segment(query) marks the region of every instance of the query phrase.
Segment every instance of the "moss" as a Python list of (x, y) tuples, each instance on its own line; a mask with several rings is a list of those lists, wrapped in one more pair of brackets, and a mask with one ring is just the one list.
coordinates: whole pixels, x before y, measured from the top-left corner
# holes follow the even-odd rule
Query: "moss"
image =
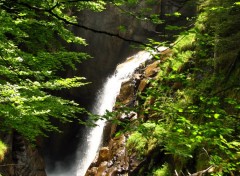
[(7, 150), (7, 146), (1, 141), (0, 142), (0, 160), (1, 162), (4, 158), (4, 156)]
[(152, 150), (156, 148), (157, 145), (160, 141), (161, 135), (163, 135), (165, 131), (164, 131), (163, 127), (149, 121), (145, 122), (145, 124), (144, 122), (139, 130), (141, 131), (137, 131), (131, 134), (127, 142), (127, 147), (130, 154), (136, 153), (137, 157), (140, 158), (141, 158), (148, 155)]
[(153, 176), (170, 176), (171, 174), (169, 173), (171, 173), (169, 169), (168, 164), (164, 163), (166, 164), (162, 165), (162, 167), (157, 169), (153, 172)]
[(184, 51), (193, 50), (195, 47), (194, 42), (195, 44), (196, 39), (196, 35), (191, 29), (190, 31), (186, 31), (186, 33), (183, 33), (185, 34), (179, 36), (175, 43), (175, 45), (173, 49), (174, 52), (179, 51)]
[(138, 132), (134, 132), (129, 138), (127, 142), (127, 147), (130, 154), (131, 152), (131, 154), (135, 152), (136, 152), (138, 157), (140, 158), (145, 155), (146, 155), (147, 152), (146, 147), (148, 141), (147, 140), (143, 135), (144, 134), (142, 134)]

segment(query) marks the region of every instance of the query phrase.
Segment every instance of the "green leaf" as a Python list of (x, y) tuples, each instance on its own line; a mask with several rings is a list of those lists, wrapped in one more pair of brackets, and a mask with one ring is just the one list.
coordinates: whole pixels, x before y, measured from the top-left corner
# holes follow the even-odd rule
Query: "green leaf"
[(167, 30), (181, 30), (183, 28), (181, 27), (172, 25), (168, 25), (164, 28)]
[(239, 104), (235, 106), (236, 109), (240, 109), (240, 104)]
[(215, 119), (218, 119), (220, 116), (220, 114), (215, 113), (214, 116)]
[(240, 2), (236, 2), (233, 4), (238, 5), (240, 6)]

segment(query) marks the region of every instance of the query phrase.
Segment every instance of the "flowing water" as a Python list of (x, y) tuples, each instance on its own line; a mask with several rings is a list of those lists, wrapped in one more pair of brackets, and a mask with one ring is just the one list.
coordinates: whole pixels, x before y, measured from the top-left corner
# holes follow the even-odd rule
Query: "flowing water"
[[(118, 65), (113, 75), (108, 78), (107, 79), (103, 87), (99, 92), (95, 103), (93, 107), (92, 113), (99, 115), (103, 115), (107, 111), (105, 110), (112, 111), (113, 107), (114, 107), (117, 95), (119, 94), (122, 82), (127, 81), (132, 75), (135, 69), (139, 67), (141, 63), (145, 62), (147, 60), (152, 58), (151, 53), (146, 51), (141, 51), (133, 56), (128, 58), (124, 63)], [(86, 138), (81, 140), (79, 146), (77, 153), (76, 152), (77, 157), (77, 161), (75, 165), (67, 171), (61, 170), (57, 173), (52, 174), (48, 174), (48, 176), (84, 176), (88, 168), (94, 159), (96, 155), (101, 144), (104, 125), (105, 125), (105, 120), (99, 120), (96, 122), (97, 126), (92, 128), (86, 128), (85, 133)], [(157, 51), (162, 51), (166, 49), (165, 47), (160, 47)]]

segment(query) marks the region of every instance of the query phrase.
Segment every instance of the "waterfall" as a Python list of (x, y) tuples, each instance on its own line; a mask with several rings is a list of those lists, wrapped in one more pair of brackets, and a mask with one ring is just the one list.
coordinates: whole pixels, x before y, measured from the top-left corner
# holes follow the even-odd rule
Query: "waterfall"
[[(145, 61), (152, 58), (151, 53), (146, 51), (141, 51), (133, 56), (128, 58), (124, 63), (118, 65), (113, 75), (109, 77), (103, 87), (99, 92), (93, 109), (93, 113), (99, 115), (104, 115), (106, 110), (111, 111), (115, 104), (116, 98), (120, 91), (121, 86), (122, 82), (123, 82), (129, 79), (135, 70), (137, 68)], [(87, 130), (87, 145), (80, 150), (79, 150), (77, 155), (82, 156), (79, 160), (77, 171), (77, 176), (84, 176), (88, 168), (96, 155), (102, 140), (103, 129), (105, 124), (105, 120), (97, 120), (97, 126), (93, 128)], [(166, 49), (166, 47), (161, 47), (157, 50), (162, 51)]]
[[(84, 137), (83, 139), (79, 139), (80, 143), (79, 143), (77, 152), (75, 153), (76, 157), (70, 156), (68, 160), (66, 161), (55, 163), (55, 168), (52, 170), (47, 170), (47, 176), (84, 176), (88, 168), (94, 159), (96, 155), (101, 144), (104, 125), (105, 125), (105, 120), (98, 120), (96, 123), (97, 126), (92, 128), (88, 127), (84, 128), (84, 134), (79, 135)], [(116, 98), (120, 91), (121, 86), (122, 82), (127, 81), (132, 75), (135, 69), (139, 67), (141, 63), (145, 62), (147, 60), (152, 58), (153, 52), (141, 51), (136, 54), (128, 58), (125, 62), (118, 65), (113, 75), (107, 78), (105, 83), (102, 89), (98, 93), (95, 103), (91, 112), (98, 115), (104, 115), (106, 110), (111, 111), (115, 104)], [(157, 48), (159, 52), (168, 49), (165, 47)], [(72, 163), (70, 167), (69, 164), (69, 163)], [(65, 167), (68, 165), (69, 167)]]

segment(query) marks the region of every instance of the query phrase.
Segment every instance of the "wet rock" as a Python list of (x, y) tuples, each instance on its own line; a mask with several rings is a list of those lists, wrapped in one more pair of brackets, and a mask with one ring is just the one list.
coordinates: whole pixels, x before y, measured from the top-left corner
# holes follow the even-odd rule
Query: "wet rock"
[(162, 53), (159, 53), (160, 57), (160, 61), (163, 62), (164, 61), (172, 55), (172, 50), (168, 48), (169, 49), (167, 49), (163, 51), (160, 52)]
[(126, 114), (125, 113), (120, 116), (119, 120), (123, 122), (131, 121), (137, 119), (138, 116), (136, 112), (132, 111)]
[(86, 176), (96, 176), (98, 168), (99, 167), (91, 167), (91, 169), (88, 169), (88, 170), (85, 175)]
[(142, 74), (134, 74), (133, 77), (134, 80), (140, 80), (142, 78)]
[(132, 103), (134, 101), (135, 95), (135, 91), (134, 84), (132, 84), (132, 80), (129, 81), (125, 82), (121, 85), (121, 87), (120, 92), (118, 96), (117, 97), (117, 102), (121, 102), (121, 104), (127, 105)]
[[(131, 156), (128, 152), (126, 147), (126, 143), (128, 134), (122, 134), (118, 136), (115, 136), (116, 132), (118, 132), (120, 128), (117, 124), (108, 124), (107, 131), (111, 133), (107, 135), (111, 137), (107, 146), (100, 149), (98, 157), (95, 161), (94, 166), (92, 163), (91, 167), (85, 176), (93, 176), (90, 174), (94, 174), (94, 176), (100, 175), (115, 176), (125, 175), (129, 172), (137, 167), (140, 162), (137, 159), (137, 157)], [(143, 75), (144, 71), (149, 76), (155, 74), (156, 70), (154, 70), (160, 62), (153, 63), (147, 62), (151, 65), (146, 72), (145, 68), (137, 69), (137, 71), (129, 81), (123, 83), (119, 94), (116, 100), (122, 105), (130, 107), (133, 106), (136, 101), (136, 92), (145, 90), (148, 84), (147, 83), (148, 78)], [(133, 111), (122, 114), (117, 117), (120, 121), (129, 122), (133, 121), (139, 118), (137, 113)], [(117, 106), (115, 106), (115, 109), (120, 108)], [(95, 167), (98, 167), (97, 172)]]
[(147, 86), (148, 85), (148, 81), (145, 77), (145, 79), (142, 79), (140, 82), (139, 87), (138, 85), (138, 90), (139, 92), (143, 92)]
[(107, 147), (102, 147), (99, 152), (98, 162), (96, 163), (102, 163), (100, 162), (107, 161), (109, 158), (109, 148)]
[(108, 122), (107, 121), (103, 131), (103, 146), (107, 146), (111, 138), (115, 132), (115, 130), (112, 123)]
[(152, 77), (156, 75), (160, 69), (159, 66), (160, 61), (158, 61), (160, 60), (156, 61), (146, 67), (145, 72), (145, 76), (148, 77)]
[(104, 176), (107, 174), (104, 173), (107, 167), (107, 161), (103, 161), (105, 162), (102, 162), (98, 168), (96, 176)]
[(118, 170), (117, 172), (117, 168), (112, 167), (111, 169), (110, 167), (109, 173), (108, 171), (107, 176), (117, 176)]

